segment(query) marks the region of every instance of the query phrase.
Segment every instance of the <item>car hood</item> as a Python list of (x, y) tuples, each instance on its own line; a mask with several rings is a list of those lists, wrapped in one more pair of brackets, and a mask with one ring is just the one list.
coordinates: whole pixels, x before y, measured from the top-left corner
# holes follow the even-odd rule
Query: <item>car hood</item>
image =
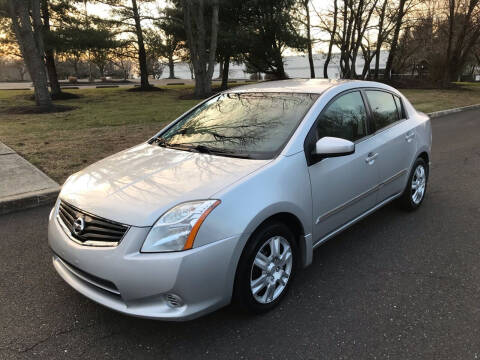
[(143, 144), (111, 156), (98, 162), (71, 176), (64, 185), (60, 194), (61, 199), (87, 212), (107, 219), (134, 226), (150, 226), (167, 210), (179, 203), (194, 200), (207, 199), (227, 186), (255, 171), (270, 161), (227, 157), (170, 149), (148, 144)]

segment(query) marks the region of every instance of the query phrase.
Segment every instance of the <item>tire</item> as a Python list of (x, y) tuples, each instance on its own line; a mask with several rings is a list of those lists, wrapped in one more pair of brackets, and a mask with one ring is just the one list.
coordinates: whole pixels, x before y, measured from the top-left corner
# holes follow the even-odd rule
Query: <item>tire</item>
[[(294, 233), (285, 225), (277, 221), (264, 224), (254, 232), (244, 249), (237, 268), (233, 297), (233, 302), (243, 310), (252, 313), (263, 313), (272, 309), (280, 303), (287, 293), (292, 282), (297, 268), (298, 251)], [(284, 260), (271, 260), (279, 257), (274, 255), (272, 246), (276, 248), (278, 243), (280, 251), (276, 253), (284, 256)], [(288, 257), (289, 251), (292, 257)], [(258, 264), (262, 264), (263, 269)], [(254, 263), (257, 258), (257, 263)]]
[[(419, 208), (423, 202), (426, 193), (428, 180), (429, 170), (428, 165), (423, 158), (417, 158), (414, 164), (410, 173), (406, 187), (398, 202), (401, 208), (407, 211), (413, 211)], [(421, 191), (422, 187), (424, 189)]]

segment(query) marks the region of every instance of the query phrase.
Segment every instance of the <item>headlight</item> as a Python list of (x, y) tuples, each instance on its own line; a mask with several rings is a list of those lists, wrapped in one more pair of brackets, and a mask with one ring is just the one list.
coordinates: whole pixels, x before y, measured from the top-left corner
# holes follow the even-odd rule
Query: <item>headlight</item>
[(202, 223), (211, 211), (220, 204), (220, 200), (205, 200), (201, 201), (196, 201), (179, 204), (168, 211), (159, 218), (150, 231), (142, 247), (142, 252), (164, 252), (186, 250), (192, 248), (196, 235)]
[(54, 216), (55, 217), (58, 213), (59, 206), (60, 202), (60, 196), (57, 196), (57, 199), (54, 206), (51, 211), (49, 217), (50, 222)]

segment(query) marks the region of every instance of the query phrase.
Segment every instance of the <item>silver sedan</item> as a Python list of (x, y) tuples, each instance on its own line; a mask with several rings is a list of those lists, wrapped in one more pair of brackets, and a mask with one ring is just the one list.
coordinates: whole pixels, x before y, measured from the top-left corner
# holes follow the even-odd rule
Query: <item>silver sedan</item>
[(384, 84), (360, 81), (289, 80), (260, 83), (233, 89), (207, 99), (171, 123), (148, 141), (102, 160), (68, 178), (50, 215), (49, 228), (49, 244), (53, 252), (53, 265), (61, 277), (75, 289), (96, 302), (129, 315), (166, 320), (192, 319), (233, 302), (245, 309), (254, 312), (269, 311), (284, 298), (296, 272), (311, 263), (313, 250), (343, 230), (393, 200), (406, 210), (416, 210), (424, 199), (428, 180), (432, 134), (429, 117), (418, 112), (400, 92)]

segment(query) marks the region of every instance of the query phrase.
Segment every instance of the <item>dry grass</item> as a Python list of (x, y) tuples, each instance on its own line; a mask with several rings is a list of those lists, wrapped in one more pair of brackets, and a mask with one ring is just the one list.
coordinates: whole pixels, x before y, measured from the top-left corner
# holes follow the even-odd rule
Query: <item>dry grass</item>
[[(60, 113), (44, 114), (0, 114), (0, 140), (22, 155), (57, 181), (61, 183), (71, 174), (91, 163), (126, 148), (133, 146), (146, 140), (179, 115), (198, 102), (198, 100), (178, 100), (178, 91), (171, 90), (144, 93), (128, 92), (124, 89), (84, 89), (75, 91), (82, 96), (78, 99), (63, 101), (56, 101), (57, 104), (66, 104), (76, 107), (73, 111)], [(31, 101), (27, 99), (28, 91), (0, 91), (0, 111), (6, 111), (13, 106), (31, 106)]]
[(451, 90), (440, 90), (436, 89), (432, 90), (412, 89), (401, 89), (402, 93), (410, 100), (417, 110), (427, 113), (442, 110), (476, 104), (480, 104), (480, 83), (459, 83), (459, 88)]
[[(160, 92), (129, 92), (125, 89), (92, 89), (70, 90), (81, 97), (77, 99), (58, 101), (55, 104), (73, 106), (74, 110), (68, 112), (48, 114), (6, 114), (11, 107), (32, 106), (28, 91), (0, 91), (0, 141), (4, 142), (56, 180), (61, 183), (71, 174), (91, 163), (126, 148), (133, 146), (146, 140), (171, 121), (200, 100), (183, 100), (178, 98), (190, 85), (185, 86), (169, 86), (167, 90)], [(460, 90), (401, 90), (419, 110), (427, 112), (480, 103), (480, 84), (464, 84)]]

